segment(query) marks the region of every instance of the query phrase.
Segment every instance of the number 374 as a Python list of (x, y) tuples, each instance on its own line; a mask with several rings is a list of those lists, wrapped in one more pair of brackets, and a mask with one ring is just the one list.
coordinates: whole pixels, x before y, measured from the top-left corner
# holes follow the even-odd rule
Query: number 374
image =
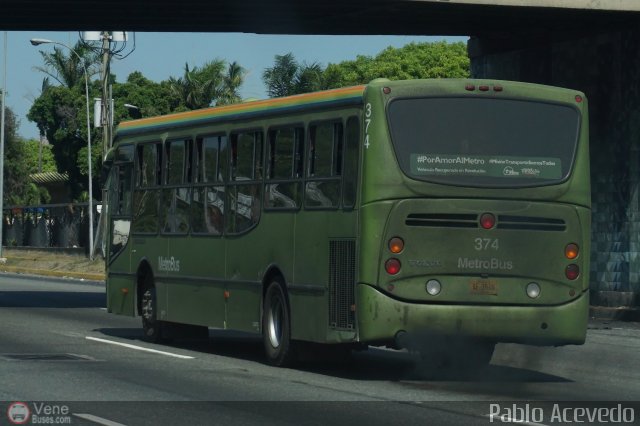
[(474, 246), (475, 250), (479, 251), (488, 250), (499, 250), (499, 240), (490, 238), (474, 238)]

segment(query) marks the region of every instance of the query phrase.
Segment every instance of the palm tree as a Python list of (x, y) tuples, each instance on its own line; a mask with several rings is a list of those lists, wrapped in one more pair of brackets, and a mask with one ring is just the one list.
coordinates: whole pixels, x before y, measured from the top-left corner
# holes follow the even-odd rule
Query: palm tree
[(66, 56), (65, 51), (67, 50), (55, 45), (53, 53), (41, 51), (39, 51), (43, 59), (44, 67), (35, 67), (33, 68), (44, 73), (56, 80), (65, 87), (72, 88), (79, 84), (84, 83), (84, 72), (83, 61), (86, 67), (87, 73), (89, 78), (99, 72), (100, 60), (99, 54), (81, 42), (77, 42), (73, 49), (78, 55), (77, 57), (72, 51)]
[(226, 75), (224, 75), (222, 89), (220, 95), (217, 100), (216, 105), (226, 105), (241, 102), (241, 97), (239, 91), (240, 86), (244, 83), (244, 79), (247, 71), (235, 61), (229, 64)]
[(274, 66), (270, 68), (266, 68), (263, 73), (263, 80), (267, 88), (267, 92), (270, 97), (280, 97), (290, 95), (294, 93), (294, 80), (299, 67), (294, 56), (291, 52), (284, 55), (276, 55)]
[(288, 53), (287, 55), (275, 55), (275, 63), (273, 67), (265, 69), (263, 73), (263, 80), (267, 88), (267, 92), (270, 97), (278, 97), (310, 92), (320, 90), (324, 88), (323, 74), (324, 70), (320, 64), (316, 62), (309, 64), (304, 63), (299, 64), (292, 53)]
[(195, 67), (190, 71), (188, 63), (185, 63), (184, 73), (183, 77), (176, 78), (172, 77), (169, 80), (169, 85), (172, 93), (179, 98), (181, 102), (186, 108), (191, 110), (208, 107), (219, 97), (223, 79), (222, 72), (224, 68), (224, 61), (219, 60), (215, 60), (207, 63), (200, 68)]
[(296, 74), (294, 81), (295, 93), (306, 93), (324, 89), (323, 68), (319, 63), (315, 62), (309, 64), (304, 63), (300, 65)]

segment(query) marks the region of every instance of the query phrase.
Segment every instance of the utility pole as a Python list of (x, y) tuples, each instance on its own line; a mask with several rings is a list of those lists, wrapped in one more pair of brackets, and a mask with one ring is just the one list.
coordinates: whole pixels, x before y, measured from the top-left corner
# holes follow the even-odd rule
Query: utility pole
[(112, 138), (112, 113), (113, 115), (109, 81), (110, 75), (111, 47), (111, 33), (107, 31), (102, 31), (102, 90), (101, 121), (103, 132), (103, 157), (107, 155), (108, 150), (111, 146)]
[(3, 81), (1, 91), (1, 97), (0, 128), (0, 259), (2, 256), (2, 245), (3, 235), (2, 230), (4, 218), (4, 206), (3, 202), (4, 192), (4, 155), (5, 133), (5, 104), (7, 67), (7, 31), (4, 31), (3, 67)]

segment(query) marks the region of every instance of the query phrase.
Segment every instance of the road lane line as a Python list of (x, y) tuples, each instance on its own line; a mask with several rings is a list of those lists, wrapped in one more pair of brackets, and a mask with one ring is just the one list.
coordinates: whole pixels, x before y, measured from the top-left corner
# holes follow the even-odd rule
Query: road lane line
[(96, 423), (101, 425), (108, 426), (126, 426), (126, 425), (106, 419), (96, 416), (90, 414), (76, 413), (71, 414), (76, 417)]
[(158, 354), (174, 357), (182, 359), (194, 359), (194, 357), (176, 354), (143, 347), (130, 344), (124, 343), (103, 339), (87, 336), (85, 336), (85, 339), (105, 343), (120, 346), (132, 349)]

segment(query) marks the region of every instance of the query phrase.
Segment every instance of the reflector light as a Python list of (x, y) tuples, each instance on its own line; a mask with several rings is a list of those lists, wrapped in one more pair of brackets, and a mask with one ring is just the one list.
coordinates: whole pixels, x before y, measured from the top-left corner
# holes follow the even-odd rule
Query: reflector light
[(401, 268), (401, 264), (399, 260), (394, 258), (390, 258), (392, 259), (387, 260), (385, 264), (385, 269), (387, 273), (391, 275), (395, 275), (399, 272)]
[(427, 293), (433, 296), (435, 296), (440, 293), (441, 289), (441, 284), (438, 280), (432, 279), (426, 282), (425, 289)]
[(485, 213), (481, 215), (480, 220), (480, 224), (482, 228), (487, 229), (492, 229), (495, 225), (496, 220), (494, 215), (490, 213)]
[(482, 86), (479, 86), (479, 90), (482, 91), (489, 91), (489, 86), (484, 85), (480, 85)]
[(571, 264), (566, 267), (565, 273), (566, 277), (570, 280), (574, 280), (578, 278), (580, 272), (579, 271), (579, 267), (575, 264)]
[(579, 253), (579, 249), (578, 245), (574, 243), (569, 243), (565, 248), (565, 254), (566, 258), (571, 259), (576, 259)]
[(121, 292), (125, 295), (127, 295), (129, 291), (128, 288), (121, 288)]
[(389, 249), (392, 253), (396, 254), (402, 252), (404, 247), (404, 242), (402, 238), (398, 237), (394, 237), (390, 239), (389, 244)]
[(475, 89), (475, 85), (471, 84), (467, 84), (465, 87), (466, 90), (470, 91), (474, 91)]
[(541, 290), (540, 285), (534, 282), (530, 282), (526, 287), (526, 292), (529, 297), (533, 299), (539, 297)]
[(384, 87), (383, 89), (383, 93), (386, 94), (390, 94), (391, 92), (391, 88), (389, 87)]
[(575, 100), (577, 103), (581, 103), (583, 100), (582, 96), (578, 95), (575, 96)]
[(503, 91), (503, 87), (498, 85), (496, 85), (493, 87), (494, 91), (498, 92), (502, 92)]

